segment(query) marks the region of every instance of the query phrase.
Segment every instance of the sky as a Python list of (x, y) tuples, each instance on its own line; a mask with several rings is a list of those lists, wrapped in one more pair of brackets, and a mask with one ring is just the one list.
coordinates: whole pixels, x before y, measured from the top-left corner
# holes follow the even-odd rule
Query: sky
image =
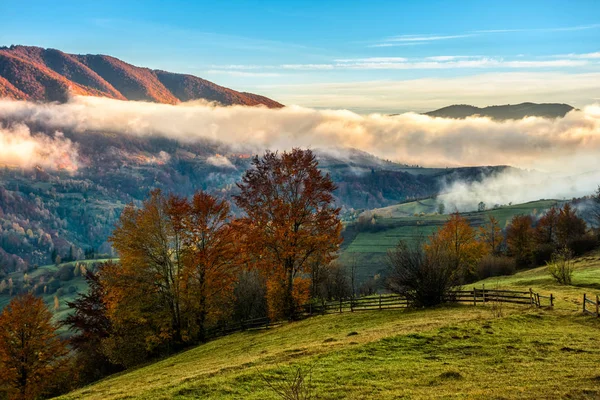
[(600, 101), (600, 1), (491, 1), (302, 1), (298, 0), (276, 1), (111, 1), (16, 1), (0, 0), (0, 13), (3, 23), (0, 29), (0, 46), (19, 44), (56, 48), (69, 53), (108, 54), (136, 65), (196, 75), (233, 89), (263, 94), (283, 103), (315, 108), (348, 109), (359, 113), (425, 111), (457, 103), (483, 106), (527, 101), (568, 103), (580, 107)]

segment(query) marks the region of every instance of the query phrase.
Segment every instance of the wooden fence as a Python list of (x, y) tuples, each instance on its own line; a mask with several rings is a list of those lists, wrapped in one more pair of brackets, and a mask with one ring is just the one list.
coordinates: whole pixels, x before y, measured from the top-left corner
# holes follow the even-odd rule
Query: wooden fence
[[(547, 296), (536, 293), (531, 289), (528, 291), (520, 291), (487, 289), (483, 286), (481, 289), (477, 288), (470, 290), (459, 290), (451, 292), (444, 301), (451, 303), (464, 303), (476, 305), (480, 303), (487, 303), (492, 302), (520, 304), (541, 307), (547, 306), (552, 307), (554, 304), (554, 297), (552, 293)], [(410, 305), (406, 298), (399, 295), (391, 294), (360, 298), (346, 299), (337, 301), (315, 304), (309, 304), (304, 307), (304, 312), (310, 315), (322, 313), (327, 313), (381, 310), (406, 308)]]
[(589, 314), (593, 315), (597, 317), (600, 317), (600, 299), (598, 295), (595, 296), (595, 302), (586, 295), (588, 294), (584, 294), (583, 297), (583, 313), (585, 314)]
[[(310, 303), (302, 306), (302, 317), (309, 317), (313, 315), (349, 312), (390, 310), (407, 308), (410, 304), (406, 298), (395, 294), (382, 294), (382, 295), (357, 298), (342, 299), (328, 302)], [(541, 307), (554, 305), (554, 298), (552, 294), (545, 296), (532, 291), (534, 290), (524, 291), (500, 290), (475, 287), (471, 290), (460, 290), (454, 291), (444, 300), (449, 303), (462, 303), (474, 305), (488, 303), (509, 303)], [(241, 331), (257, 329), (262, 329), (281, 324), (283, 321), (272, 321), (267, 317), (230, 323), (226, 323), (207, 329), (206, 338), (214, 338)], [(588, 301), (593, 304), (598, 304)]]

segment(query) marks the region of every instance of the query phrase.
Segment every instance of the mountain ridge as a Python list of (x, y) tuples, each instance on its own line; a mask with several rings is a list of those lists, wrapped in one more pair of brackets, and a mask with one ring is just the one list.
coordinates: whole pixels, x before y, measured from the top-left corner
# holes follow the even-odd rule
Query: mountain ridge
[(283, 108), (281, 103), (258, 94), (239, 92), (189, 74), (182, 74), (136, 66), (109, 55), (77, 54), (68, 54), (56, 49), (48, 49), (32, 46), (13, 45), (9, 47), (0, 47), (0, 96), (17, 100), (50, 101), (66, 102), (71, 95), (82, 95), (104, 97), (122, 100), (146, 101), (169, 104), (201, 99), (227, 105), (266, 106), (270, 108)]
[(487, 117), (497, 120), (503, 120), (520, 119), (533, 116), (537, 117), (554, 118), (562, 118), (569, 112), (576, 109), (568, 104), (554, 103), (539, 103), (525, 102), (518, 104), (496, 105), (484, 107), (479, 107), (463, 104), (457, 104), (444, 107), (439, 109), (424, 113), (426, 115), (433, 117), (460, 119), (476, 116)]

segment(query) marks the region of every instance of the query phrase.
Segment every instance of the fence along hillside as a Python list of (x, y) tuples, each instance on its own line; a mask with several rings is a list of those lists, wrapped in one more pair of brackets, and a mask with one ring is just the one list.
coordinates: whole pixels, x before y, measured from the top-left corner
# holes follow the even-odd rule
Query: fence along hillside
[[(488, 303), (507, 303), (543, 307), (554, 307), (554, 295), (550, 294), (546, 296), (535, 292), (531, 289), (527, 291), (499, 290), (482, 287), (469, 290), (455, 290), (444, 300), (448, 303), (460, 303), (474, 305)], [(310, 303), (303, 306), (303, 317), (309, 317), (313, 315), (365, 311), (378, 311), (408, 308), (410, 304), (405, 297), (395, 294), (381, 294), (383, 295), (342, 299), (335, 301), (315, 303)], [(264, 317), (220, 325), (208, 330), (207, 335), (210, 338), (221, 336), (240, 331), (266, 328), (272, 326), (280, 325), (283, 321), (271, 321), (268, 317)]]
[(595, 301), (586, 294), (584, 294), (583, 297), (583, 313), (585, 314), (589, 314), (593, 315), (597, 317), (600, 317), (600, 296), (596, 295), (595, 296)]

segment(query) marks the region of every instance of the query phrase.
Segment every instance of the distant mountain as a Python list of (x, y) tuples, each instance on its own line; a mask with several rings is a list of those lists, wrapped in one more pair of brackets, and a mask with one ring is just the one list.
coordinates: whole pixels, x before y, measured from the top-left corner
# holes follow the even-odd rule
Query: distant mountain
[(427, 116), (460, 119), (475, 116), (487, 117), (497, 120), (521, 119), (529, 116), (533, 116), (551, 118), (561, 118), (574, 109), (573, 107), (567, 104), (547, 103), (540, 104), (532, 103), (523, 103), (515, 105), (506, 105), (492, 106), (481, 108), (469, 105), (453, 105), (429, 112), (425, 113)]
[(238, 92), (192, 75), (180, 74), (134, 66), (111, 56), (101, 55), (78, 55), (64, 53), (58, 50), (26, 46), (0, 47), (0, 96), (21, 100), (48, 101), (66, 102), (70, 94), (106, 97), (123, 100), (136, 100), (170, 104), (199, 99), (217, 102), (224, 105), (264, 105), (270, 108), (279, 108), (283, 105), (266, 97), (250, 93)]

